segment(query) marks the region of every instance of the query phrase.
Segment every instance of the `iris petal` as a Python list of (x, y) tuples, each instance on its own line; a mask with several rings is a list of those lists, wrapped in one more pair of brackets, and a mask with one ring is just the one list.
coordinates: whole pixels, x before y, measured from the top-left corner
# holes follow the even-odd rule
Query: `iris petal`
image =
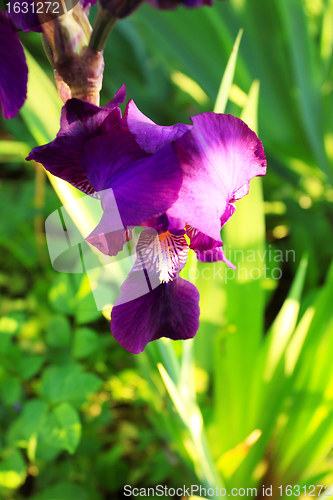
[(190, 249), (194, 250), (199, 261), (204, 262), (213, 262), (222, 261), (226, 263), (230, 268), (237, 269), (226, 257), (223, 251), (222, 246), (223, 245), (222, 241), (217, 241), (204, 234), (188, 224), (186, 226), (186, 233), (190, 239)]
[(84, 144), (90, 139), (104, 132), (112, 130), (118, 127), (121, 119), (121, 114), (120, 109), (116, 107), (123, 95), (118, 98), (116, 93), (115, 99), (109, 103), (108, 107), (100, 108), (92, 104), (75, 99), (69, 100), (62, 109), (61, 122), (61, 126), (59, 131), (55, 140), (48, 144), (34, 148), (29, 155), (27, 160), (34, 160), (41, 163), (52, 174), (65, 180), (74, 186), (87, 194), (92, 194), (96, 191), (92, 185), (88, 182), (85, 171), (81, 163), (81, 157)]
[[(111, 188), (116, 200), (123, 226), (134, 226), (164, 213), (177, 198), (182, 179), (176, 152), (174, 146), (170, 144), (153, 155), (147, 155), (137, 144), (130, 132), (122, 130), (116, 130), (92, 139), (86, 143), (81, 160), (86, 172), (89, 183), (97, 191), (107, 190)], [(114, 206), (113, 198), (107, 194), (101, 197), (103, 211), (108, 212), (111, 202), (111, 211)]]
[(0, 10), (0, 100), (2, 111), (5, 118), (13, 118), (25, 102), (27, 91), (27, 87), (28, 69), (25, 60), (24, 52), (17, 33), (13, 33), (11, 25), (5, 13)]
[(191, 126), (179, 123), (172, 126), (161, 126), (157, 125), (140, 111), (132, 100), (128, 104), (123, 119), (124, 127), (128, 129), (134, 136), (140, 147), (149, 153), (154, 153), (166, 145), (180, 137), (191, 128)]
[(221, 226), (230, 218), (234, 210), (233, 202), (247, 192), (250, 179), (256, 176), (266, 175), (266, 160), (261, 142), (253, 131), (241, 120), (230, 115), (216, 114), (210, 112), (192, 117), (194, 127), (175, 142), (183, 174), (183, 182), (177, 202), (167, 211), (171, 216), (185, 220), (191, 225), (219, 242)]
[[(116, 340), (126, 349), (131, 352), (136, 353), (143, 351), (148, 342), (163, 337), (167, 337), (174, 340), (193, 338), (199, 328), (199, 293), (195, 286), (183, 279), (178, 277), (173, 281), (161, 284), (153, 290), (133, 300), (114, 305), (111, 316), (111, 330)], [(131, 275), (122, 286), (122, 292), (126, 294), (126, 289), (131, 287)]]

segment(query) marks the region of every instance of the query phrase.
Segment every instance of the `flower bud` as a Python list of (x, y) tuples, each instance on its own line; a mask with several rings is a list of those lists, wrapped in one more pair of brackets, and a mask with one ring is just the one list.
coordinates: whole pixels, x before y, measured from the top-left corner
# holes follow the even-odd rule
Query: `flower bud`
[(75, 97), (95, 104), (99, 104), (99, 93), (101, 89), (104, 66), (104, 61), (102, 52), (93, 49), (88, 46), (92, 30), (91, 26), (88, 19), (86, 10), (79, 1), (70, 11), (59, 17), (43, 24), (43, 31), (52, 50), (55, 70), (55, 78), (58, 91), (61, 98), (65, 103), (70, 97)]

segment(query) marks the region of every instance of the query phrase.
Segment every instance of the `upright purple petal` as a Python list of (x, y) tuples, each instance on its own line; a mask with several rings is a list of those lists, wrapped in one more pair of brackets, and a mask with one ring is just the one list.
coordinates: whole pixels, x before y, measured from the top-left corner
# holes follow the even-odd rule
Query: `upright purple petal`
[(142, 149), (149, 153), (154, 153), (166, 145), (180, 137), (191, 128), (191, 125), (187, 125), (179, 123), (172, 126), (161, 126), (157, 125), (140, 111), (132, 100), (128, 104), (123, 119), (124, 126), (131, 132)]
[(121, 88), (116, 92), (115, 97), (104, 106), (105, 108), (109, 108), (112, 109), (116, 107), (121, 105), (125, 100), (126, 96), (126, 87), (124, 83)]
[[(153, 290), (131, 301), (122, 303), (113, 307), (111, 317), (111, 330), (115, 338), (124, 348), (133, 353), (138, 353), (144, 350), (148, 342), (164, 337), (174, 340), (193, 338), (199, 328), (199, 293), (194, 285), (181, 278), (176, 278), (173, 282), (163, 283)], [(127, 287), (131, 287), (131, 275), (122, 286), (123, 294)]]
[(0, 10), (0, 104), (5, 118), (13, 118), (18, 112), (24, 103), (26, 98), (27, 90), (28, 69), (25, 60), (24, 52), (17, 33), (13, 33), (11, 25), (5, 13)]
[[(118, 128), (121, 118), (121, 114), (120, 109), (109, 103), (110, 108), (100, 108), (92, 104), (75, 99), (70, 99), (62, 109), (60, 130), (55, 140), (46, 145), (34, 148), (29, 155), (27, 160), (34, 160), (41, 163), (52, 174), (65, 180), (87, 194), (92, 194), (96, 191), (87, 180), (86, 173), (81, 163), (81, 158), (85, 143), (90, 139), (100, 134)], [(115, 103), (119, 103), (119, 99), (116, 93)]]
[(112, 188), (112, 193), (103, 195), (102, 200), (102, 207), (105, 212), (114, 207), (113, 194), (116, 200), (119, 212), (124, 226), (133, 226), (138, 225), (147, 220), (162, 214), (176, 201), (182, 181), (182, 177), (174, 145), (168, 145), (153, 155), (149, 155), (140, 148), (129, 131), (122, 130), (115, 130), (92, 139), (86, 143), (82, 156), (81, 161), (84, 168), (90, 185), (98, 192)]
[(241, 120), (230, 115), (216, 114), (212, 112), (207, 112), (192, 118), (193, 128), (175, 142), (183, 174), (183, 182), (177, 202), (168, 211), (168, 215), (185, 220), (199, 231), (220, 242), (220, 233), (221, 227), (230, 217), (234, 210), (233, 203), (242, 196), (247, 193), (249, 182), (252, 177), (266, 175), (266, 161), (262, 144), (254, 132)]

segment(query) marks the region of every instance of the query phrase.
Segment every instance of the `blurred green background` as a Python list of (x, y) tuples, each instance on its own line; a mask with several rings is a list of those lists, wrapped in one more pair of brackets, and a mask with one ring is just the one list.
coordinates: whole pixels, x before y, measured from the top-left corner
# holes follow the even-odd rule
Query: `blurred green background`
[(226, 112), (241, 117), (260, 134), (269, 163), (266, 177), (252, 181), (249, 195), (238, 203), (236, 213), (222, 232), (228, 258), (245, 270), (226, 281), (224, 264), (215, 269), (225, 278), (203, 279), (201, 263), (193, 274), (193, 259), (183, 273), (200, 288), (201, 326), (193, 342), (157, 341), (137, 357), (123, 350), (111, 336), (107, 311), (97, 312), (86, 275), (68, 275), (52, 270), (44, 238), (44, 219), (62, 204), (40, 166), (23, 161), (31, 148), (51, 140), (59, 127), (61, 103), (53, 87), (53, 76), (37, 33), (21, 33), (22, 42), (31, 54), (29, 98), (20, 115), (11, 121), (0, 118), (0, 293), (0, 498), (4, 500), (95, 500), (123, 498), (123, 485), (138, 487), (198, 485), (230, 488), (257, 488), (257, 498), (262, 497), (262, 485), (272, 486), (272, 498), (325, 495), (333, 481), (333, 269), (330, 265), (333, 253), (333, 76), (332, 72), (333, 22), (333, 0), (232, 0), (195, 10), (158, 11), (146, 4), (116, 26), (105, 47), (105, 74), (100, 104), (104, 105), (125, 82), (128, 99), (133, 98), (140, 109), (158, 124), (189, 123), (189, 116), (214, 109), (222, 77), (239, 30), (244, 28), (233, 77), (236, 51), (229, 64), (215, 110), (221, 112), (228, 97)]

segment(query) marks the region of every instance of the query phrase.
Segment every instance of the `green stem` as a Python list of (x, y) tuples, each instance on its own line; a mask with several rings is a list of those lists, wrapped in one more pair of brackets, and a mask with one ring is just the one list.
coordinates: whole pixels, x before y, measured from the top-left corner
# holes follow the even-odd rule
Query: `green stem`
[(112, 17), (109, 12), (104, 9), (100, 7), (99, 8), (94, 25), (92, 34), (90, 40), (89, 45), (92, 49), (100, 51), (104, 49), (107, 39), (111, 31), (117, 22), (119, 18)]

